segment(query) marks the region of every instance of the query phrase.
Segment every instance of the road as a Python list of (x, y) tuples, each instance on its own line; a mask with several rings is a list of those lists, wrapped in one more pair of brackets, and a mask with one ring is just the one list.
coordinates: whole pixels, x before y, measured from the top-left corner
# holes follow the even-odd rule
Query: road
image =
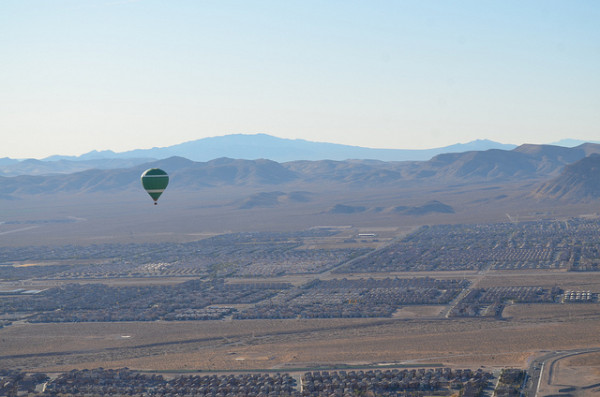
[(10, 230), (8, 231), (0, 232), (0, 235), (4, 235), (19, 232), (38, 228), (41, 226), (36, 225), (34, 226), (30, 226), (17, 229)]
[(490, 263), (477, 272), (477, 276), (473, 280), (469, 286), (461, 291), (461, 293), (447, 305), (447, 307), (440, 313), (440, 317), (449, 318), (452, 311), (462, 300), (464, 298), (475, 288), (488, 272), (491, 268), (492, 264)]
[[(537, 397), (540, 390), (547, 386), (557, 385), (553, 383), (554, 372), (556, 368), (556, 364), (559, 360), (577, 355), (596, 352), (600, 352), (600, 348), (597, 347), (593, 348), (581, 349), (562, 351), (554, 351), (548, 352), (542, 356), (537, 358), (532, 361), (528, 369), (528, 379), (526, 383), (526, 387), (521, 391), (521, 396), (530, 396)], [(581, 386), (573, 386), (577, 389), (581, 388)]]

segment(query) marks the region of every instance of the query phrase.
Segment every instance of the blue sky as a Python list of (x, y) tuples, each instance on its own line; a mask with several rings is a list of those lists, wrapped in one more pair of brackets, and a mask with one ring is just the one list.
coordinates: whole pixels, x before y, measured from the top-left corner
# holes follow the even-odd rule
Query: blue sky
[(549, 143), (565, 138), (600, 140), (600, 1), (478, 1), (376, 1), (319, 1), (135, 0), (4, 0), (0, 2), (0, 157), (43, 157), (54, 154), (78, 155), (93, 150), (122, 150), (166, 146), (205, 137), (237, 133), (265, 133), (280, 137), (384, 148), (430, 148), (485, 138), (505, 143)]

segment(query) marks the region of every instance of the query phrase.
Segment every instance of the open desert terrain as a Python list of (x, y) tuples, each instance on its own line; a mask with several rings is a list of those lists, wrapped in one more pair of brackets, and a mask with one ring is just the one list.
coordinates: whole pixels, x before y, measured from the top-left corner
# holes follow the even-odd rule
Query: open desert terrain
[(492, 183), (438, 184), (413, 181), (404, 186), (348, 186), (334, 181), (329, 185), (304, 182), (277, 187), (282, 191), (266, 191), (266, 186), (232, 186), (195, 191), (177, 190), (154, 207), (133, 190), (108, 195), (95, 193), (34, 195), (6, 202), (0, 211), (4, 223), (0, 224), (0, 305), (0, 361), (4, 367), (35, 373), (60, 373), (97, 368), (130, 370), (166, 374), (196, 373), (284, 372), (299, 375), (305, 371), (418, 367), (484, 370), (497, 376), (507, 368), (527, 371), (521, 388), (556, 395), (572, 386), (577, 396), (592, 392), (600, 340), (599, 216), (595, 200), (559, 203), (530, 195), (542, 180), (530, 179)]
[[(430, 364), (435, 363), (453, 366), (506, 366), (526, 368), (530, 359), (540, 352), (550, 350), (568, 350), (600, 345), (600, 304), (512, 304), (505, 309), (502, 318), (490, 319), (467, 318), (461, 319), (440, 317), (443, 306), (418, 306), (402, 308), (390, 319), (300, 319), (278, 320), (229, 320), (190, 322), (140, 322), (48, 324), (17, 323), (0, 330), (0, 356), (6, 365), (41, 371), (60, 371), (72, 368), (111, 368), (126, 367), (143, 370), (178, 370), (219, 371), (253, 369), (274, 370), (283, 368), (390, 363)], [(535, 276), (536, 285), (552, 285), (558, 283), (574, 288), (597, 288), (599, 283), (579, 274), (550, 273)], [(479, 285), (507, 284), (507, 280), (517, 280), (529, 286), (534, 275), (506, 274), (501, 279), (493, 272), (479, 280)]]

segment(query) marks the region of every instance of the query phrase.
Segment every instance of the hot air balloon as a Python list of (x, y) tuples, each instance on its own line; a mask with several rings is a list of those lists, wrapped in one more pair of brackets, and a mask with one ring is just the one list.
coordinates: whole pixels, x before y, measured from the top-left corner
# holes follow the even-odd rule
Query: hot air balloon
[(151, 197), (154, 201), (154, 205), (156, 205), (158, 199), (161, 195), (167, 186), (169, 181), (169, 178), (167, 173), (161, 169), (157, 168), (152, 168), (145, 171), (141, 176), (142, 186)]

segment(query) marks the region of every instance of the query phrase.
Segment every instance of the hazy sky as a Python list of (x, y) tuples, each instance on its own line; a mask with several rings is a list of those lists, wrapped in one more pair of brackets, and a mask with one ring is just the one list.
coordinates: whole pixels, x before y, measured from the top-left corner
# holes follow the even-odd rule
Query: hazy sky
[(1, 0), (0, 13), (0, 157), (43, 157), (53, 154), (81, 154), (95, 149), (120, 151), (175, 144), (200, 138), (235, 133), (265, 133), (280, 137), (384, 148), (430, 148), (485, 138), (505, 143), (547, 143), (566, 138), (600, 140), (600, 1), (502, 0), (447, 1), (443, 0), (334, 1), (288, 0), (259, 1), (197, 0)]

